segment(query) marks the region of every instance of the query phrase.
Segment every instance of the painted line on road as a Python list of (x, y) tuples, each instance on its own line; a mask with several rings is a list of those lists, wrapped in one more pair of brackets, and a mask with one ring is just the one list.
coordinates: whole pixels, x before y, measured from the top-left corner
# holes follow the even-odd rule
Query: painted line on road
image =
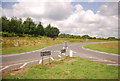
[(53, 57), (49, 57), (53, 60), (55, 59)]
[(86, 46), (84, 45), (83, 44), (82, 48), (83, 49), (95, 52), (106, 54), (109, 55), (107, 54), (115, 56), (120, 56), (120, 55), (110, 53), (102, 52), (94, 50), (88, 49), (89, 48), (84, 48), (83, 46)]
[(106, 64), (108, 65), (119, 66), (120, 66), (120, 64)]
[[(22, 55), (35, 52), (45, 50), (46, 48), (53, 47), (51, 46), (47, 46), (49, 47), (42, 48), (42, 49), (29, 52), (21, 53), (16, 54), (4, 55), (0, 55), (1, 56), (6, 57), (11, 56)], [(52, 45), (55, 46), (59, 46), (57, 45)], [(59, 45), (61, 45), (60, 43)]]
[(59, 54), (58, 57), (61, 57)]
[(21, 66), (19, 67), (22, 68), (26, 66), (28, 64), (26, 63), (25, 63)]
[(61, 53), (64, 55), (65, 55), (65, 53)]
[(105, 60), (91, 60), (94, 61), (101, 62), (105, 62), (116, 63), (116, 62)]
[(59, 51), (52, 51), (55, 52), (61, 52)]
[(116, 62), (108, 60), (102, 60), (105, 61), (115, 63), (116, 63)]
[[(108, 60), (101, 59), (93, 57), (90, 57), (88, 58), (91, 58), (92, 62), (93, 61), (105, 61), (103, 62), (107, 61), (106, 62), (116, 63), (116, 62)], [(94, 59), (92, 61), (92, 58)]]
[[(2, 69), (0, 69), (1, 72), (3, 70), (12, 66), (16, 66), (17, 65), (23, 64), (21, 67), (23, 66), (24, 67), (27, 64), (32, 62), (35, 62), (40, 60), (33, 60), (33, 61), (25, 62), (25, 63), (17, 63), (17, 64), (11, 64), (11, 65), (5, 66), (5, 68)], [(44, 58), (44, 61), (45, 59), (49, 59), (49, 58)], [(2, 66), (2, 67), (4, 67)], [(24, 66), (23, 65), (24, 65)]]
[(1, 69), (0, 70), (1, 71), (6, 69), (10, 67), (8, 66), (5, 67)]
[(40, 65), (42, 62), (42, 60), (40, 60), (39, 63)]

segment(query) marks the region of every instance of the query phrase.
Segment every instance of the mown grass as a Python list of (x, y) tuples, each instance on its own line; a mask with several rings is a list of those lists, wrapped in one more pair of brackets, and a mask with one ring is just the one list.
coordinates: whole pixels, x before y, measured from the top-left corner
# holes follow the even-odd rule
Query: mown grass
[(87, 45), (83, 47), (88, 48), (90, 49), (99, 51), (104, 52), (116, 54), (120, 54), (119, 52), (119, 48), (118, 47), (120, 46), (118, 42), (114, 43), (109, 43), (97, 44)]
[[(63, 38), (57, 38), (56, 40), (52, 40), (52, 38), (42, 37), (43, 38), (37, 37), (4, 37), (1, 39), (2, 41), (1, 43), (0, 41), (0, 45), (2, 45), (2, 49), (1, 47), (2, 51), (2, 55), (12, 54), (19, 53), (27, 52), (36, 50), (41, 49), (45, 47), (59, 44), (63, 44), (65, 40), (66, 41), (69, 43), (75, 43), (90, 42), (98, 42), (107, 41), (105, 40), (98, 40), (92, 39), (88, 41), (85, 41), (85, 39), (77, 39)], [(20, 46), (18, 46), (17, 41), (20, 41)]]
[(87, 60), (75, 57), (73, 58), (68, 58), (70, 59), (74, 59), (74, 61), (54, 61), (50, 62), (53, 63), (53, 66), (39, 65), (28, 67), (21, 71), (24, 71), (24, 74), (23, 74), (20, 72), (12, 72), (14, 73), (10, 72), (8, 77), (5, 77), (5, 79), (118, 79), (118, 67), (116, 66), (108, 66), (104, 64), (97, 63), (92, 61)]

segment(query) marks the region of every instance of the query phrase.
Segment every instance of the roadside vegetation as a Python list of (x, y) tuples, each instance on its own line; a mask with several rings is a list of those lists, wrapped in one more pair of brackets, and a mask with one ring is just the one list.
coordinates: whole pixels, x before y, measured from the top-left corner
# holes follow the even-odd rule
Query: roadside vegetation
[(47, 63), (43, 65), (39, 65), (33, 66), (18, 70), (19, 71), (15, 71), (7, 73), (4, 76), (5, 79), (118, 79), (118, 67), (116, 66), (108, 66), (104, 64), (97, 63), (92, 61), (87, 60), (76, 57), (68, 57), (60, 59), (59, 59), (55, 61), (53, 61), (49, 64)]
[(69, 43), (76, 43), (91, 42), (102, 42), (107, 40), (103, 40), (89, 39), (87, 42), (85, 39), (81, 39), (67, 38), (56, 38), (56, 39), (45, 37), (3, 37), (1, 40), (1, 41), (0, 45), (2, 46), (1, 50), (2, 48), (2, 55), (12, 54), (19, 53), (28, 52), (41, 49), (45, 47), (59, 44), (63, 44), (65, 40), (66, 41)]
[(88, 45), (84, 46), (86, 48), (99, 51), (104, 52), (116, 54), (120, 54), (119, 49), (120, 44), (117, 42), (113, 43), (109, 43), (97, 44)]

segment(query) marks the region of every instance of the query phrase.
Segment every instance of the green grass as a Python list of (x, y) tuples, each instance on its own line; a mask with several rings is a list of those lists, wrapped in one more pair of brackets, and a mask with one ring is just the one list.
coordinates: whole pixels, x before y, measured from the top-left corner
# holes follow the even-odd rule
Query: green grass
[(120, 54), (119, 52), (118, 45), (119, 47), (119, 43), (105, 43), (101, 44), (95, 44), (83, 46), (86, 48), (99, 51), (103, 52), (116, 54)]
[(13, 72), (13, 73), (11, 72), (9, 76), (5, 78), (8, 79), (118, 79), (118, 67), (116, 66), (108, 66), (104, 64), (97, 63), (92, 61), (89, 61), (84, 59), (73, 57), (75, 58), (68, 58), (70, 59), (74, 59), (75, 61), (68, 62), (60, 61), (53, 61), (50, 63), (54, 64), (52, 67), (43, 65), (38, 65), (25, 68), (24, 71), (26, 71), (26, 73), (21, 73), (20, 75), (20, 72), (15, 72), (17, 73)]
[[(89, 41), (85, 41), (85, 39), (79, 39), (65, 38), (58, 38), (55, 40), (50, 39), (52, 38), (42, 37), (43, 38), (37, 37), (2, 37), (2, 39), (0, 40), (4, 41), (0, 43), (0, 47), (2, 46), (2, 48), (1, 47), (0, 49), (2, 49), (2, 56), (3, 55), (13, 54), (18, 53), (28, 52), (44, 48), (45, 47), (46, 47), (59, 44), (63, 44), (65, 40), (66, 41), (69, 43), (75, 43), (90, 42), (102, 42), (107, 40), (101, 40), (89, 39)], [(20, 48), (17, 44), (17, 41), (20, 41)]]

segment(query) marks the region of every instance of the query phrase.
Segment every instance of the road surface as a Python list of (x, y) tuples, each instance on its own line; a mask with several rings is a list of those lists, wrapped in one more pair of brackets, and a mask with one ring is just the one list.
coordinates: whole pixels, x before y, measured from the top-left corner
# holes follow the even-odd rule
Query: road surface
[[(82, 46), (86, 45), (91, 44), (103, 43), (107, 43), (105, 42), (96, 42), (94, 43), (81, 43), (69, 44), (67, 50), (66, 54), (63, 53), (62, 55), (60, 52), (60, 50), (63, 49), (64, 44), (63, 46), (63, 44), (47, 47), (43, 49), (30, 52), (22, 53), (18, 54), (4, 55), (1, 56), (2, 62), (0, 65), (0, 72), (8, 71), (10, 70), (14, 70), (19, 68), (23, 68), (31, 65), (41, 64), (41, 59), (40, 52), (49, 50), (50, 52), (51, 50), (52, 54), (50, 57), (51, 60), (54, 60), (58, 58), (63, 57), (70, 54), (71, 52), (74, 57), (78, 57), (90, 60), (97, 62), (102, 63), (109, 65), (113, 65), (118, 66), (119, 60), (118, 62), (119, 55), (115, 54), (110, 54), (102, 52), (95, 51), (87, 49), (86, 49)], [(47, 62), (49, 59), (49, 57), (47, 56), (44, 57), (44, 62)]]

